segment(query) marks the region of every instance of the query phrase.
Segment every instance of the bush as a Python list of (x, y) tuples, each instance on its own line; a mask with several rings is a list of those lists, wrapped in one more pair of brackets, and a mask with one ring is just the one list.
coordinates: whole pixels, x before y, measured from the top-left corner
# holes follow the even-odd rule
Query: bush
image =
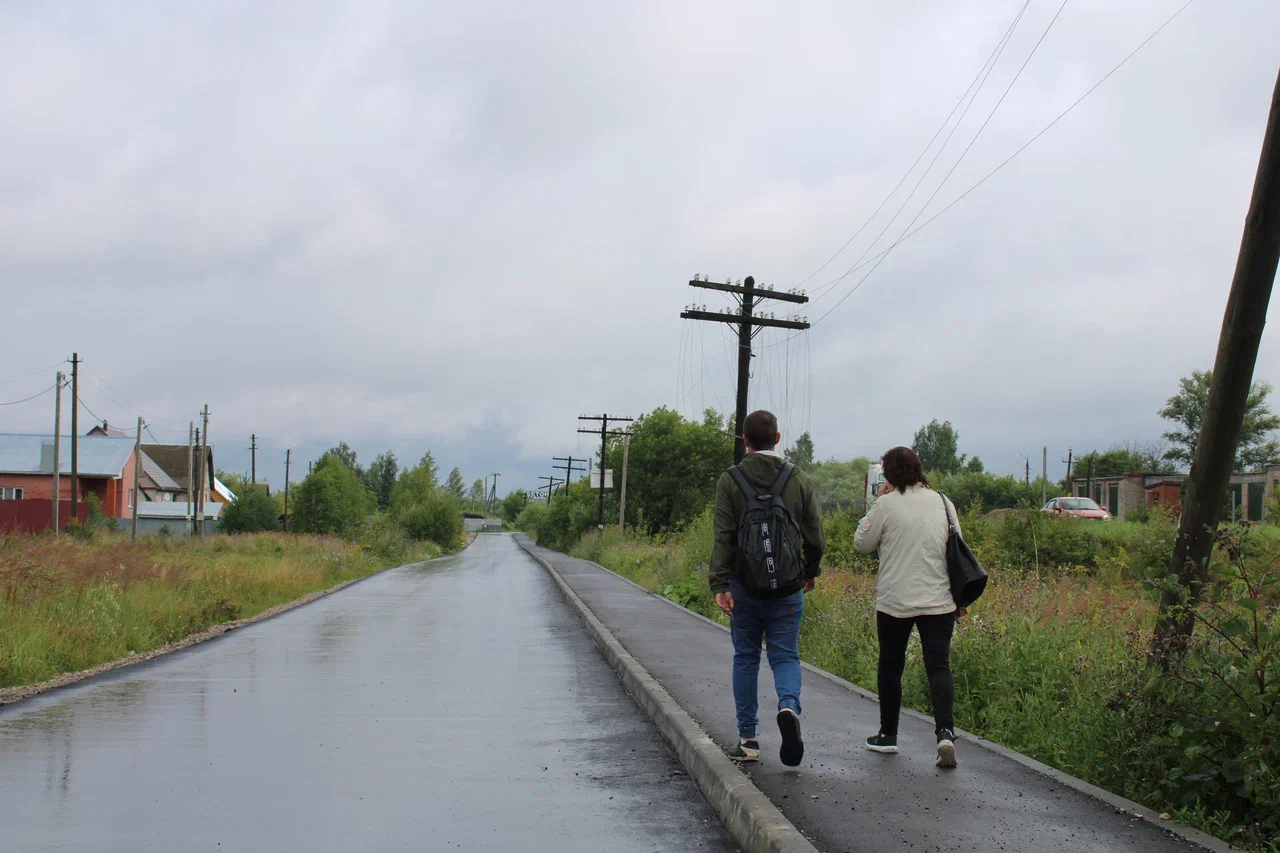
[(380, 514), (352, 532), (352, 538), (362, 549), (383, 561), (394, 563), (406, 561), (409, 557), (411, 550), (405, 531), (391, 522), (386, 515)]
[(360, 479), (337, 456), (325, 455), (311, 474), (297, 486), (293, 512), (294, 527), (299, 533), (343, 534), (362, 525), (373, 510), (374, 500)]
[(221, 514), (219, 529), (226, 533), (254, 533), (278, 530), (280, 526), (278, 510), (275, 501), (263, 490), (251, 486), (238, 493), (234, 501), (225, 506)]
[(527, 533), (532, 536), (536, 536), (536, 530), (543, 520), (547, 511), (546, 505), (541, 503), (528, 503), (516, 519), (514, 525), (515, 529)]
[(447, 549), (457, 548), (463, 529), (463, 522), (460, 508), (455, 500), (447, 494), (437, 490), (420, 502), (405, 506), (400, 506), (394, 520), (412, 540), (431, 541)]

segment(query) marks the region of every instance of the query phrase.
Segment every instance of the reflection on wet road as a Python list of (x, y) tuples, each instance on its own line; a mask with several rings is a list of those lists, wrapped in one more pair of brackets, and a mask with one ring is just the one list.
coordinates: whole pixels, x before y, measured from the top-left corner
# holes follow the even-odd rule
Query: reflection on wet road
[(331, 597), (201, 646), (0, 710), (0, 850), (139, 851), (565, 850), (572, 851), (734, 850), (734, 846), (674, 757), (623, 690), (543, 572), (507, 536), (483, 536), (458, 558), (387, 572)]

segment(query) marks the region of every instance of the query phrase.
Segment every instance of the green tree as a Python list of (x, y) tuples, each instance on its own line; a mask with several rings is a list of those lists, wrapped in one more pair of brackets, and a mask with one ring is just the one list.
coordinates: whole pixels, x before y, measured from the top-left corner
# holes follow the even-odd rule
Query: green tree
[[(718, 479), (733, 463), (733, 443), (728, 419), (709, 409), (701, 422), (688, 420), (672, 410), (660, 408), (639, 418), (632, 424), (628, 463), (627, 522), (651, 533), (682, 528), (696, 517), (713, 500)], [(622, 442), (615, 442), (609, 451), (608, 464), (615, 472), (622, 472)], [(617, 517), (619, 481), (607, 496), (606, 519)]]
[(324, 534), (344, 534), (361, 525), (373, 510), (376, 503), (358, 476), (336, 455), (324, 454), (314, 468), (312, 473), (297, 486), (295, 494), (291, 494), (291, 516), (293, 527), (297, 532)]
[(345, 441), (323, 453), (320, 460), (330, 456), (335, 458), (362, 480), (366, 479), (364, 469), (359, 465), (356, 453)]
[(468, 493), (467, 500), (477, 511), (483, 508), (485, 496), (483, 479), (476, 479)]
[(280, 530), (280, 511), (275, 500), (261, 488), (248, 485), (238, 492), (236, 499), (226, 506), (221, 513), (219, 528), (224, 533), (249, 533)]
[[(1212, 371), (1193, 371), (1192, 376), (1179, 379), (1179, 390), (1159, 413), (1161, 417), (1172, 422), (1175, 427), (1162, 435), (1172, 446), (1165, 454), (1165, 458), (1184, 467), (1190, 467), (1195, 455), (1212, 377)], [(1236, 472), (1262, 469), (1280, 461), (1280, 443), (1267, 437), (1280, 427), (1280, 418), (1272, 413), (1266, 401), (1273, 387), (1267, 382), (1257, 382), (1252, 385), (1246, 402), (1244, 420), (1236, 450), (1234, 468)]]
[(974, 456), (966, 463), (963, 470), (969, 473), (981, 474), (985, 471), (985, 467), (981, 460), (976, 456)]
[(388, 508), (392, 491), (399, 472), (398, 462), (393, 452), (389, 450), (384, 453), (378, 455), (365, 473), (364, 479), (367, 486), (374, 495), (379, 508), (384, 510)]
[(940, 423), (937, 419), (933, 419), (930, 423), (920, 428), (914, 435), (914, 448), (921, 459), (924, 469), (928, 472), (950, 473), (960, 470), (965, 464), (966, 457), (958, 454), (958, 433), (949, 421)]
[(786, 458), (802, 470), (809, 470), (814, 464), (815, 450), (811, 435), (806, 431), (797, 438), (791, 449), (786, 452)]
[(463, 528), (463, 519), (460, 506), (451, 496), (440, 490), (435, 490), (421, 502), (408, 505), (401, 505), (393, 518), (409, 537), (418, 540), (429, 540), (449, 549), (457, 547)]
[(827, 507), (849, 507), (853, 501), (865, 499), (866, 479), (870, 460), (860, 457), (847, 462), (838, 461), (834, 459), (814, 463), (807, 472), (814, 483), (815, 489), (820, 506)]
[(501, 504), (501, 513), (503, 520), (509, 523), (514, 523), (529, 502), (528, 494), (522, 489), (518, 489), (506, 495)]
[(466, 500), (466, 497), (464, 481), (459, 468), (455, 467), (450, 473), (446, 481), (446, 489), (453, 498), (460, 502)]
[(1098, 477), (1109, 477), (1120, 476), (1127, 473), (1172, 473), (1176, 468), (1172, 461), (1165, 457), (1165, 448), (1156, 445), (1132, 443), (1123, 445), (1115, 445), (1105, 451), (1100, 452), (1095, 450), (1077, 457), (1073, 466), (1072, 479), (1088, 476), (1090, 463), (1093, 465), (1093, 476)]
[(392, 490), (389, 505), (392, 516), (397, 519), (412, 506), (426, 504), (438, 489), (437, 467), (431, 452), (427, 451), (415, 467), (401, 472)]

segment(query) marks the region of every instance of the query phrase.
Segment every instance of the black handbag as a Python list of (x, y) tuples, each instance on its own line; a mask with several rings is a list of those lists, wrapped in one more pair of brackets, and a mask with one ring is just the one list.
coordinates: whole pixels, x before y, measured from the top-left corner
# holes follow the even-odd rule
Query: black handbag
[(945, 496), (940, 493), (949, 526), (949, 531), (946, 549), (946, 563), (953, 598), (957, 607), (967, 607), (981, 597), (987, 584), (988, 577), (987, 573), (965, 542), (956, 524)]

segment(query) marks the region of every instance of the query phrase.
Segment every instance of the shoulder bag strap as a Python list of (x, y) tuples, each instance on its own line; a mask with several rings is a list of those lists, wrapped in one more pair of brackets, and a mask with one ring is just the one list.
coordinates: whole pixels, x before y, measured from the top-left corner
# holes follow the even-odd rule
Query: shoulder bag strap
[(950, 532), (955, 532), (956, 526), (952, 518), (951, 511), (946, 498), (940, 491), (939, 494), (944, 506), (944, 512), (947, 518), (948, 527)]

